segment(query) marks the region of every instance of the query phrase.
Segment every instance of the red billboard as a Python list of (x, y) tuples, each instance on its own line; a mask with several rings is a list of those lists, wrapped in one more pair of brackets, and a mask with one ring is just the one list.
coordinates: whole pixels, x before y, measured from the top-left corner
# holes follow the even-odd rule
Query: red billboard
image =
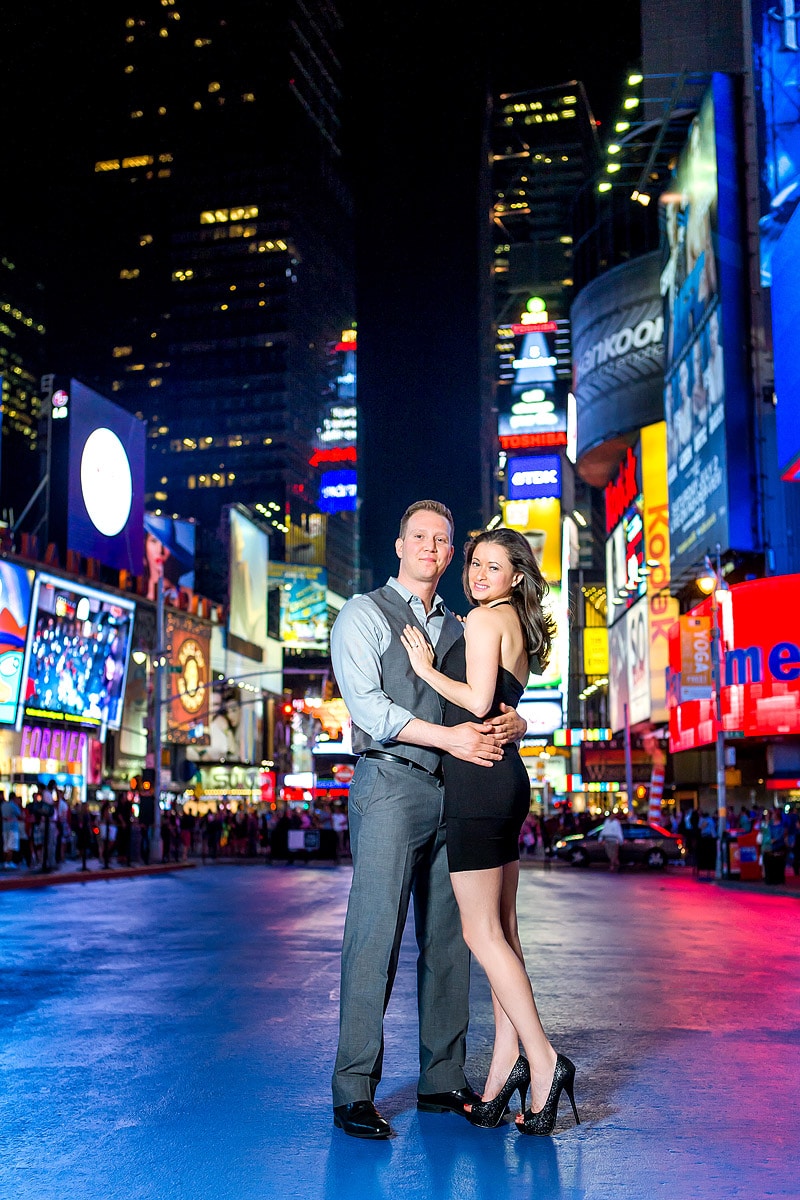
[[(796, 574), (749, 581), (720, 594), (719, 620), (721, 633), (720, 653), (722, 727), (726, 733), (749, 737), (800, 735), (800, 575)], [(716, 712), (714, 699), (682, 700), (680, 683), (682, 662), (680, 630), (676, 624), (670, 636), (670, 668), (673, 678), (673, 701), (670, 713), (670, 747), (673, 752), (713, 743), (717, 732)], [(713, 617), (713, 602), (710, 597), (692, 610), (692, 617)]]

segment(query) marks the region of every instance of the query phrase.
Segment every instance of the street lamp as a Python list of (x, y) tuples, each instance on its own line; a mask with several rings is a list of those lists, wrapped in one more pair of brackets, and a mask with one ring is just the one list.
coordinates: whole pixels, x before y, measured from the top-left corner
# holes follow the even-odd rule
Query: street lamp
[[(718, 593), (730, 590), (722, 575), (719, 543), (717, 543), (714, 563), (708, 554), (704, 559), (704, 574), (698, 582), (701, 590), (710, 592), (712, 599), (712, 671), (715, 695), (716, 736), (715, 741), (717, 791), (717, 848), (715, 877), (720, 880), (723, 875), (723, 836), (726, 831), (727, 805), (725, 765), (724, 731), (723, 727), (721, 697), (723, 655), (722, 650), (722, 633), (720, 623), (720, 607)], [(713, 580), (712, 587), (706, 586)]]

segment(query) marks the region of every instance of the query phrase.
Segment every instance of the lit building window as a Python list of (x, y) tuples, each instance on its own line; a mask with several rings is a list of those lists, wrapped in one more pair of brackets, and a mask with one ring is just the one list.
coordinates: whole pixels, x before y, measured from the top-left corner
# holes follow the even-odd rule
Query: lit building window
[(157, 114), (161, 116), (166, 115), (167, 110), (165, 106), (160, 106), (157, 110)]
[(120, 358), (128, 356), (132, 353), (132, 346), (127, 345), (123, 346), (113, 346), (112, 355), (115, 358)]
[(137, 119), (143, 116), (143, 110), (135, 110), (130, 113), (131, 119)]
[(192, 490), (196, 488), (197, 482), (195, 475), (189, 475), (187, 479), (187, 485), (188, 489)]
[(168, 498), (168, 494), (162, 491), (156, 491), (154, 494), (154, 498), (158, 501), (166, 501)]
[(173, 155), (169, 152), (160, 154), (159, 153), (158, 159), (159, 163), (169, 163), (173, 162)]
[(208, 86), (208, 93), (215, 93), (219, 91), (221, 87), (220, 83), (215, 81), (211, 81)]
[(254, 102), (255, 98), (254, 93), (246, 93), (242, 95), (242, 102)]
[(158, 170), (158, 178), (166, 178), (171, 176), (171, 168), (163, 168)]
[(193, 104), (193, 108), (196, 112), (197, 111), (201, 110), (202, 106), (201, 102), (197, 101), (196, 100)]
[(125, 22), (125, 28), (131, 28), (135, 26), (135, 22), (133, 18), (127, 18)]
[(140, 247), (144, 247), (153, 243), (153, 239), (152, 235), (148, 234), (142, 234), (139, 239), (139, 243)]
[(104, 160), (96, 162), (94, 169), (96, 173), (118, 170), (120, 167), (120, 162), (117, 158), (110, 160)]
[(152, 156), (146, 155), (141, 155), (124, 158), (122, 161), (122, 168), (134, 168), (152, 165), (154, 160)]
[(196, 38), (194, 41), (194, 48), (201, 48), (211, 44), (211, 38)]
[(145, 364), (141, 363), (127, 365), (125, 370), (131, 372), (135, 372), (144, 371), (145, 367)]
[(172, 281), (185, 281), (193, 278), (193, 269), (189, 268), (185, 269), (178, 269), (172, 273)]
[(129, 269), (123, 268), (118, 275), (121, 280), (130, 280), (138, 278), (140, 275), (140, 268), (131, 268)]
[(162, 385), (163, 381), (161, 377), (151, 377), (148, 382), (148, 386), (151, 388), (156, 388)]
[(159, 37), (164, 38), (168, 38), (169, 34), (168, 30), (163, 26), (159, 31)]
[(135, 69), (133, 65), (128, 64), (124, 68), (124, 73), (129, 74), (133, 73)]

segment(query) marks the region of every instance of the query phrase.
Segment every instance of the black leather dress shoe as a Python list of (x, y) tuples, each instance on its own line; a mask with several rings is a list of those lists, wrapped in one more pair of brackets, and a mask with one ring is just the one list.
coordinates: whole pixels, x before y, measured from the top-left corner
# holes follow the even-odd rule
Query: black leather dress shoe
[(353, 1137), (376, 1140), (389, 1138), (393, 1132), (388, 1122), (380, 1115), (371, 1101), (363, 1100), (333, 1107), (334, 1125)]
[(417, 1107), (419, 1111), (434, 1113), (452, 1112), (466, 1117), (464, 1106), (468, 1104), (472, 1105), (481, 1101), (481, 1096), (468, 1085), (463, 1088), (445, 1093), (425, 1094), (417, 1094)]

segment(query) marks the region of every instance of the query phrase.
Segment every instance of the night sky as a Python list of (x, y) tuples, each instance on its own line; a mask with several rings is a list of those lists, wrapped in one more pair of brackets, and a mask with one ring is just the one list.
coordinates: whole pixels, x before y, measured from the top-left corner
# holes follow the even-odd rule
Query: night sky
[[(343, 0), (348, 21), (346, 143), (356, 199), (359, 342), (359, 391), (366, 435), (363, 462), (363, 550), (378, 585), (395, 566), (393, 544), (400, 512), (412, 500), (430, 496), (448, 503), (455, 514), (457, 553), (469, 529), (479, 523), (477, 378), (478, 230), (480, 219), (477, 189), (482, 115), (487, 91), (504, 92), (581, 79), (595, 114), (603, 123), (613, 117), (625, 71), (638, 63), (639, 35), (638, 0), (616, 0), (613, 8), (582, 0), (570, 5), (469, 6), (455, 0), (389, 5)], [(20, 246), (52, 256), (51, 238), (72, 278), (67, 293), (80, 298), (80, 263), (72, 252), (97, 216), (79, 201), (90, 153), (92, 127), (103, 100), (104, 73), (115, 65), (96, 56), (95, 32), (119, 15), (118, 5), (80, 0), (70, 5), (32, 6), (7, 15), (0, 53), (0, 100), (4, 111), (5, 172), (0, 197), (1, 240), (13, 251)], [(442, 588), (449, 603), (465, 608), (454, 565)], [(73, 225), (62, 226), (53, 203), (61, 199)]]

